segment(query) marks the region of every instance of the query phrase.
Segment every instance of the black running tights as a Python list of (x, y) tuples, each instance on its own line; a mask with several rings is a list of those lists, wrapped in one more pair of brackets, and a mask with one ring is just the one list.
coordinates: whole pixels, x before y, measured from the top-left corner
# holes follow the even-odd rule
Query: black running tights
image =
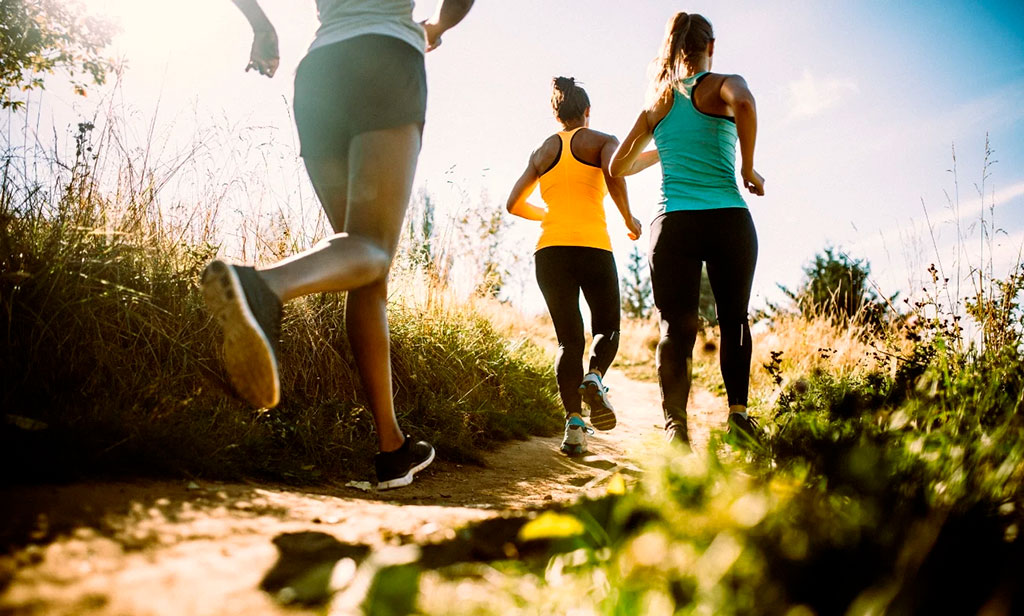
[(753, 223), (747, 208), (724, 208), (710, 210), (678, 211), (660, 215), (651, 224), (651, 277), (655, 304), (660, 314), (661, 337), (657, 349), (656, 359), (667, 429), (685, 425), (686, 409), (691, 377), (692, 353), (698, 329), (698, 310), (702, 264), (706, 263), (709, 281), (715, 298), (721, 338), (720, 359), (721, 369), (730, 405), (747, 405), (752, 344), (747, 313), (757, 255), (757, 239)]
[(554, 361), (559, 392), (567, 415), (581, 412), (581, 396), (578, 389), (584, 376), (582, 362), (585, 346), (584, 326), (579, 304), (581, 290), (591, 312), (591, 327), (593, 335), (588, 370), (599, 370), (603, 376), (614, 359), (618, 347), (620, 310), (617, 271), (612, 252), (595, 248), (570, 246), (553, 246), (540, 249), (535, 255), (537, 279), (554, 325), (559, 347)]

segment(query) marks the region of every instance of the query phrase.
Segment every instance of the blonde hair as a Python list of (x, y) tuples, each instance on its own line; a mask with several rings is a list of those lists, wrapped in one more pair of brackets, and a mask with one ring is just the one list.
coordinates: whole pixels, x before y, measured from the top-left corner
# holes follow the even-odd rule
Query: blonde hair
[(669, 19), (666, 26), (664, 39), (659, 53), (650, 66), (650, 87), (648, 93), (648, 103), (651, 104), (661, 97), (668, 88), (675, 87), (687, 72), (687, 66), (692, 66), (705, 54), (709, 43), (714, 40), (713, 30), (710, 22), (702, 15), (679, 12)]

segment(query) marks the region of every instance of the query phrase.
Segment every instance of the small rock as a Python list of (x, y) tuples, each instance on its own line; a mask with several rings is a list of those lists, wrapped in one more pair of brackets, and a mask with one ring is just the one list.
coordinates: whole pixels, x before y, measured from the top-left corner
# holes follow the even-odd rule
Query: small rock
[(370, 491), (374, 489), (370, 482), (366, 481), (350, 481), (345, 484), (345, 486), (357, 489), (363, 491)]
[(544, 500), (547, 501), (553, 500), (553, 496), (550, 494), (548, 494), (544, 496)]
[(200, 485), (193, 481), (191, 481), (187, 484), (186, 489), (189, 490), (197, 490), (201, 489)]

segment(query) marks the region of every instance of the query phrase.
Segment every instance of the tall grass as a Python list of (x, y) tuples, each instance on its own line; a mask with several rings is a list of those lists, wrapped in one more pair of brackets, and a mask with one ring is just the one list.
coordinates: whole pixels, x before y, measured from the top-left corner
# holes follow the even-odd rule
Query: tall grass
[[(338, 479), (366, 473), (375, 440), (344, 330), (344, 295), (313, 295), (286, 306), (281, 354), (283, 403), (273, 410), (254, 412), (236, 399), (222, 369), (215, 326), (202, 307), (196, 284), (202, 268), (216, 253), (226, 251), (261, 262), (308, 245), (307, 227), (322, 228), (322, 221), (290, 221), (281, 214), (272, 225), (249, 225), (225, 243), (218, 203), (197, 203), (187, 210), (160, 202), (160, 187), (189, 162), (188, 154), (170, 166), (160, 165), (146, 148), (128, 148), (116, 119), (94, 137), (92, 125), (80, 125), (73, 160), (63, 161), (56, 149), (44, 154), (50, 173), (32, 177), (25, 151), (10, 150), (4, 155), (0, 188), (0, 401), (5, 419), (0, 425), (0, 455), (7, 480), (70, 476), (89, 472), (195, 474), (220, 478), (259, 476), (295, 482)], [(396, 407), (401, 424), (414, 435), (433, 441), (443, 459), (478, 460), (480, 451), (501, 440), (557, 430), (559, 421), (550, 366), (528, 340), (511, 341), (489, 323), (487, 312), (470, 302), (455, 302), (444, 285), (406, 276), (391, 285), (400, 290), (390, 305)]]
[[(529, 523), (517, 537), (523, 550), (540, 535), (548, 541), (542, 558), (452, 568), (425, 575), (422, 609), (428, 613), (489, 614), (563, 613), (600, 614), (1017, 614), (1024, 608), (1024, 325), (1024, 260), (1000, 276), (990, 262), (961, 266), (968, 277), (968, 300), (934, 267), (933, 286), (925, 296), (907, 300), (905, 313), (892, 315), (889, 330), (837, 324), (836, 319), (779, 314), (755, 342), (753, 410), (766, 430), (762, 440), (743, 449), (710, 448), (707, 456), (671, 449), (651, 450), (646, 472), (634, 488), (612, 479), (605, 497), (577, 504)], [(710, 353), (703, 361), (709, 375), (717, 362)], [(987, 234), (994, 233), (991, 208), (986, 213)]]

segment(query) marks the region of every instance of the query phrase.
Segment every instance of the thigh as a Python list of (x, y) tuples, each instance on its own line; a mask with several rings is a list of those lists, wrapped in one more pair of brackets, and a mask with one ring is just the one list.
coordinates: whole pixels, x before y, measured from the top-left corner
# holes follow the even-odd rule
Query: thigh
[(560, 343), (582, 342), (584, 338), (582, 317), (579, 307), (580, 285), (571, 268), (561, 247), (547, 247), (536, 252), (535, 257), (537, 281), (543, 295)]
[(592, 315), (592, 329), (594, 334), (619, 330), (620, 319), (620, 300), (617, 270), (613, 255), (610, 251), (588, 248), (582, 249), (578, 265), (583, 274), (581, 288)]
[(399, 239), (406, 210), (411, 192), (421, 141), (420, 126), (415, 123), (399, 127), (362, 133), (353, 137), (349, 147), (347, 199), (345, 215), (344, 231), (373, 241), (392, 256)]
[(701, 271), (703, 262), (696, 250), (698, 243), (692, 222), (685, 212), (673, 212), (656, 218), (651, 227), (650, 267), (652, 288), (655, 304), (663, 320), (680, 316), (697, 313), (699, 304)]
[(707, 260), (708, 277), (715, 299), (720, 321), (746, 320), (758, 250), (756, 234), (751, 217), (746, 209), (735, 208), (721, 211), (720, 219), (714, 227), (722, 234), (714, 244), (715, 248), (710, 253)]
[(348, 189), (348, 163), (347, 156), (336, 158), (304, 158), (305, 165), (315, 192), (334, 232), (338, 233), (344, 230), (347, 211)]

